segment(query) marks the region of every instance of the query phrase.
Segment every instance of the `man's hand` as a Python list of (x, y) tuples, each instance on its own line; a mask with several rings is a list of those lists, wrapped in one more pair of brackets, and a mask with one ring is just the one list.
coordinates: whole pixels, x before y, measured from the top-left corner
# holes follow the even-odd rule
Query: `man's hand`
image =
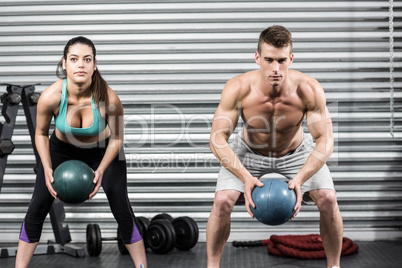
[(291, 179), (288, 184), (290, 190), (294, 190), (296, 194), (296, 204), (294, 208), (295, 213), (293, 215), (291, 219), (294, 219), (299, 212), (301, 208), (302, 198), (301, 186), (299, 182), (294, 179)]
[(254, 216), (251, 210), (250, 206), (254, 207), (255, 209), (255, 205), (252, 199), (252, 192), (255, 187), (263, 187), (264, 185), (258, 178), (254, 177), (249, 178), (251, 179), (246, 179), (245, 182), (245, 192), (244, 190), (245, 205), (248, 213), (254, 218)]

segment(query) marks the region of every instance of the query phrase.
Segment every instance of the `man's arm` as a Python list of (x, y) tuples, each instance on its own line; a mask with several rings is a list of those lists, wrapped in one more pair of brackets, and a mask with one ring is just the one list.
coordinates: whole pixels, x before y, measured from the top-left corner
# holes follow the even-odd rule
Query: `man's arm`
[[(326, 100), (324, 92), (321, 86), (315, 79), (307, 83), (305, 93), (302, 100), (305, 101), (307, 109), (306, 118), (307, 116), (307, 126), (312, 136), (316, 142), (314, 150), (311, 153), (301, 169), (289, 183), (289, 188), (300, 192), (300, 187), (312, 176), (318, 171), (319, 171), (329, 158), (333, 151), (334, 143), (332, 127), (332, 121), (326, 105)], [(294, 216), (297, 214), (301, 206), (301, 191), (295, 208), (296, 212)]]
[(229, 137), (233, 132), (237, 125), (239, 116), (239, 110), (241, 107), (241, 100), (243, 96), (241, 81), (239, 78), (235, 78), (228, 81), (223, 90), (220, 103), (216, 111), (213, 119), (210, 140), (210, 148), (211, 150), (223, 166), (241, 180), (245, 185), (245, 193), (244, 193), (246, 208), (250, 215), (253, 216), (251, 211), (249, 205), (255, 206), (251, 197), (251, 193), (255, 186), (263, 187), (263, 183), (251, 175), (247, 169), (243, 165), (228, 143)]

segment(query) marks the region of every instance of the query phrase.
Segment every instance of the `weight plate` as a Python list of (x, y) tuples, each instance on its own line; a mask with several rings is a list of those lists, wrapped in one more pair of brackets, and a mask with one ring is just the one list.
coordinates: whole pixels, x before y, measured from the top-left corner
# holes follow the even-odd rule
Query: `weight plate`
[(176, 240), (175, 247), (180, 250), (189, 250), (195, 246), (197, 244), (198, 240), (199, 232), (197, 223), (191, 218), (189, 217), (180, 217), (173, 220), (173, 225), (175, 230), (176, 236)]
[(86, 241), (88, 254), (91, 256), (99, 256), (102, 250), (102, 240), (101, 235), (100, 228), (98, 224), (89, 224), (87, 225), (86, 236)]
[(173, 221), (173, 217), (166, 213), (161, 213), (163, 214), (157, 214), (157, 215), (153, 217), (151, 221), (153, 221), (159, 219), (163, 219), (167, 220), (171, 222)]
[(151, 221), (146, 233), (146, 239), (148, 244), (152, 251), (158, 254), (165, 254), (171, 251), (174, 247), (175, 242), (176, 238), (175, 232), (172, 223), (167, 220), (163, 219), (158, 219)]

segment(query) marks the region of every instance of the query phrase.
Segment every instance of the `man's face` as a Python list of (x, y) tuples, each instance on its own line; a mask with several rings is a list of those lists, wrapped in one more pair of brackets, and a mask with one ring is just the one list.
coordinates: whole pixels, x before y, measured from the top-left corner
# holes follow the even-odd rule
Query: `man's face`
[(255, 54), (255, 61), (259, 66), (264, 79), (269, 85), (274, 86), (279, 86), (283, 82), (287, 75), (289, 67), (293, 61), (294, 55), (291, 51), (291, 47), (289, 46), (281, 48), (277, 48), (268, 44), (263, 43), (261, 47), (261, 54), (257, 51)]

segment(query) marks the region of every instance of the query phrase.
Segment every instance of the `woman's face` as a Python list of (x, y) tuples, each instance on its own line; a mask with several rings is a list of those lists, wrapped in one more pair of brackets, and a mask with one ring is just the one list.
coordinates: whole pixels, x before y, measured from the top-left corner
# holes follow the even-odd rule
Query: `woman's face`
[(92, 49), (90, 46), (83, 44), (77, 43), (69, 47), (66, 60), (63, 57), (63, 69), (65, 69), (67, 74), (67, 78), (78, 84), (84, 84), (92, 82), (92, 75), (96, 69), (96, 61), (93, 54)]

